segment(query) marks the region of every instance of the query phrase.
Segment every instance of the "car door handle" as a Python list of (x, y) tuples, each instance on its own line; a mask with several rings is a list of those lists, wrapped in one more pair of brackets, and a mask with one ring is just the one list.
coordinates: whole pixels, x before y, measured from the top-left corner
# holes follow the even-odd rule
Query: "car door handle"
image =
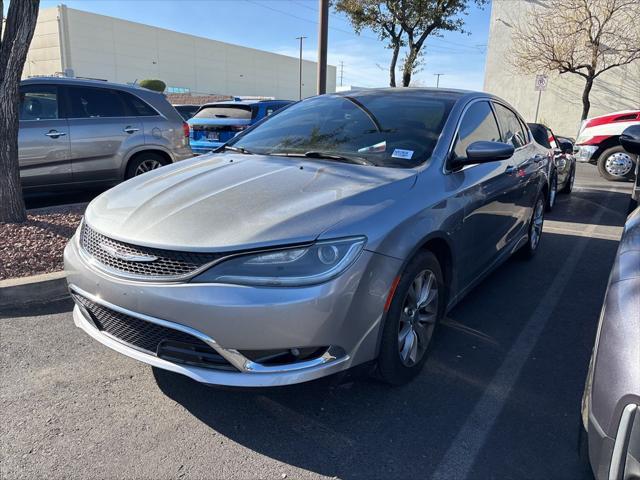
[(55, 130), (52, 130), (47, 133), (45, 133), (45, 135), (51, 138), (57, 138), (61, 136), (65, 136), (67, 134), (64, 132), (59, 132)]
[(136, 132), (140, 130), (139, 128), (135, 128), (130, 126), (124, 128), (124, 132), (131, 134)]
[(538, 154), (534, 156), (533, 159), (535, 163), (539, 163), (545, 159), (547, 157), (544, 155)]

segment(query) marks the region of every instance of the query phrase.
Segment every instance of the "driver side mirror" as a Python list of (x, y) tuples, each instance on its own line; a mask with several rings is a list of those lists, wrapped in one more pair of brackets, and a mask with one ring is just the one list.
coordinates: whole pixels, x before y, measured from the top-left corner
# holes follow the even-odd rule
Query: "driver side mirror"
[(560, 153), (568, 154), (572, 154), (574, 150), (574, 147), (571, 141), (561, 139), (556, 140), (558, 141)]
[(620, 142), (624, 149), (628, 152), (634, 154), (640, 154), (640, 125), (634, 125), (629, 127), (624, 130), (620, 137)]
[(466, 165), (480, 164), (509, 159), (513, 156), (515, 149), (513, 145), (500, 142), (488, 141), (476, 141), (469, 145), (466, 150), (466, 158), (455, 157), (450, 160), (450, 167), (454, 170), (461, 168)]

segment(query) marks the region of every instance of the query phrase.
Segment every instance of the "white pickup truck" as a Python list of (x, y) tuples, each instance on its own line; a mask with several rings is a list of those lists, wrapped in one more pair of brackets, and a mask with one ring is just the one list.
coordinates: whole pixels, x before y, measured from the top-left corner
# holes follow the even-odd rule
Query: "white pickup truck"
[(584, 121), (576, 141), (578, 152), (576, 157), (577, 161), (590, 163), (597, 165), (600, 175), (610, 181), (631, 180), (635, 177), (635, 166), (639, 156), (626, 152), (620, 144), (619, 138), (621, 134), (628, 126), (640, 124), (640, 110), (627, 110), (590, 118)]

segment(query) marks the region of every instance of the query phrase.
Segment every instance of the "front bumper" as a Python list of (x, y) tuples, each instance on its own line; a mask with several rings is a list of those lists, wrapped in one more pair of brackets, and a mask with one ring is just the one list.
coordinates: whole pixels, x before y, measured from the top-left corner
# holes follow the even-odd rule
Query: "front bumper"
[[(80, 255), (75, 236), (65, 250), (65, 268), (71, 290), (101, 305), (139, 319), (188, 333), (209, 345), (234, 367), (229, 371), (171, 362), (148, 352), (141, 351), (98, 329), (79, 305), (74, 308), (74, 323), (104, 345), (130, 357), (154, 366), (186, 375), (197, 381), (210, 384), (253, 387), (285, 385), (303, 382), (329, 375), (375, 358), (387, 294), (400, 265), (400, 261), (365, 251), (343, 275), (325, 284), (296, 288), (263, 288), (221, 284), (159, 283), (133, 281), (111, 276), (88, 265)], [(283, 365), (265, 365), (250, 361), (241, 351), (302, 348), (314, 346), (330, 346), (329, 350), (319, 357)]]
[(590, 163), (594, 164), (597, 162), (597, 158), (594, 155), (599, 147), (594, 145), (578, 145), (578, 150), (575, 156), (577, 162)]

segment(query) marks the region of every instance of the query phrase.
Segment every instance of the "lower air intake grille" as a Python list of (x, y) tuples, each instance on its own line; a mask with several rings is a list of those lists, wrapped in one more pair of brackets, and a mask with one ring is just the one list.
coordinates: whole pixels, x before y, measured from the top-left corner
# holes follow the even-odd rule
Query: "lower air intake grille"
[(177, 363), (183, 363), (202, 367), (229, 370), (235, 370), (226, 360), (207, 344), (196, 337), (181, 331), (170, 328), (119, 312), (94, 302), (74, 292), (73, 297), (76, 303), (82, 306), (97, 329), (108, 334), (118, 340), (146, 353), (155, 355)]

